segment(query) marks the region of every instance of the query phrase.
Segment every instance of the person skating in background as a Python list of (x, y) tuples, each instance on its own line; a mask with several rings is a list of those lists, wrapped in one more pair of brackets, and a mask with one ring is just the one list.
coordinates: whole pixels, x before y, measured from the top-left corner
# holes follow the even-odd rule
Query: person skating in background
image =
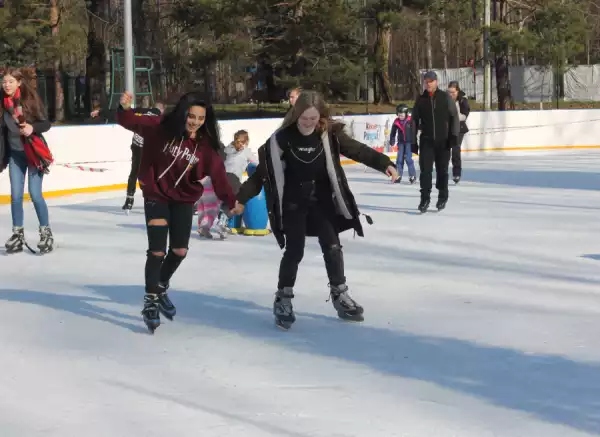
[[(133, 207), (137, 183), (137, 180), (144, 142), (144, 138), (135, 132), (133, 135), (131, 147), (131, 154), (132, 152), (130, 175), (129, 173), (126, 195), (126, 199), (122, 209), (128, 213)], [(135, 108), (134, 111), (137, 116), (157, 116), (159, 117), (163, 115), (165, 108), (164, 104), (161, 102), (156, 102), (153, 108)]]
[(25, 180), (27, 176), (29, 193), (35, 209), (39, 223), (39, 239), (38, 248), (42, 254), (50, 252), (54, 249), (54, 238), (50, 227), (48, 207), (43, 196), (42, 186), (44, 175), (48, 170), (47, 165), (52, 162), (51, 154), (42, 134), (51, 128), (51, 124), (48, 120), (45, 109), (37, 92), (21, 70), (10, 68), (3, 72), (0, 113), (0, 173), (8, 166), (11, 192), (12, 235), (5, 244), (7, 252), (12, 253), (21, 252), (26, 244), (24, 232), (24, 212), (23, 203)]
[(219, 153), (221, 146), (217, 121), (213, 107), (202, 100), (198, 93), (188, 93), (181, 98), (173, 110), (163, 117), (139, 116), (131, 109), (132, 93), (126, 93), (121, 96), (117, 120), (121, 126), (138, 134), (145, 139), (138, 178), (143, 195), (148, 243), (146, 254), (144, 307), (142, 313), (144, 321), (152, 333), (160, 324), (160, 313), (171, 320), (177, 311), (166, 293), (173, 275), (187, 254), (193, 219), (194, 205), (202, 195), (204, 188), (200, 181), (206, 176), (210, 176), (218, 197), (232, 209), (237, 202), (228, 182), (223, 161)]
[[(438, 191), (438, 200), (436, 206), (438, 210), (444, 209), (447, 203), (449, 195), (448, 186), (448, 169), (450, 157), (450, 150), (457, 144), (460, 126), (456, 104), (448, 94), (438, 88), (437, 74), (432, 71), (426, 73), (424, 77), (426, 88), (422, 95), (417, 98), (413, 107), (412, 118), (414, 129), (413, 152), (419, 155), (421, 198), (418, 208), (420, 212), (424, 213), (429, 209), (432, 184), (433, 167), (435, 162), (436, 174), (436, 187)], [(421, 132), (420, 139), (416, 138), (419, 131)]]
[[(239, 130), (234, 135), (234, 141), (224, 149), (225, 157), (225, 167), (229, 181), (235, 194), (239, 191), (243, 175), (249, 164), (253, 163), (258, 164), (258, 159), (248, 147), (250, 139), (248, 132), (244, 130)], [(231, 232), (227, 225), (227, 217), (222, 210), (217, 219), (216, 229), (222, 239), (224, 238), (226, 234)]]
[(457, 109), (460, 122), (460, 129), (457, 144), (452, 147), (451, 156), (453, 176), (453, 180), (456, 185), (460, 182), (462, 175), (461, 148), (462, 142), (466, 133), (470, 132), (469, 131), (466, 121), (470, 113), (470, 106), (466, 97), (466, 94), (461, 90), (457, 81), (451, 81), (448, 86), (448, 93), (455, 102)]
[[(216, 222), (220, 209), (221, 203), (214, 190), (211, 179), (210, 177), (206, 177), (201, 182), (204, 187), (202, 195), (196, 203), (196, 207), (198, 228), (197, 230), (200, 237), (208, 239), (213, 239), (212, 231)], [(221, 239), (224, 239), (224, 235), (220, 234)]]
[(289, 98), (290, 106), (293, 107), (302, 91), (302, 89), (301, 87), (297, 87), (290, 90), (289, 94)]
[(317, 236), (323, 253), (333, 305), (340, 318), (357, 321), (363, 321), (363, 308), (350, 297), (346, 283), (343, 256), (339, 233), (352, 228), (359, 236), (363, 236), (360, 214), (340, 162), (340, 154), (353, 159), (396, 179), (398, 175), (389, 157), (349, 137), (344, 131), (344, 124), (331, 120), (323, 95), (313, 91), (303, 91), (292, 109), (285, 117), (282, 125), (259, 150), (259, 167), (242, 186), (237, 196), (239, 203), (232, 213), (243, 213), (243, 205), (260, 193), (264, 185), (271, 229), (281, 248), (285, 250), (279, 269), (279, 277), (273, 308), (277, 326), (287, 330), (295, 321), (292, 303), (299, 264), (304, 256), (306, 236)]
[(409, 183), (414, 184), (416, 180), (416, 172), (414, 162), (412, 156), (412, 143), (414, 136), (412, 122), (409, 113), (409, 109), (407, 105), (401, 104), (396, 109), (397, 117), (392, 126), (390, 137), (390, 146), (398, 145), (396, 166), (399, 176), (394, 183), (400, 183), (402, 178), (404, 165), (405, 160), (409, 173)]

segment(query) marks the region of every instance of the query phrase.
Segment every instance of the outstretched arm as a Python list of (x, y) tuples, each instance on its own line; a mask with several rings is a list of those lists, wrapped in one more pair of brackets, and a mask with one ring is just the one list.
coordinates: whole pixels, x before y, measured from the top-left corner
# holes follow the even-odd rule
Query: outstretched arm
[(335, 134), (339, 142), (341, 154), (351, 159), (383, 173), (388, 174), (389, 167), (395, 168), (395, 166), (387, 155), (383, 154), (364, 144), (351, 138), (342, 129), (338, 129)]
[(131, 93), (125, 92), (120, 99), (120, 106), (117, 111), (116, 118), (117, 123), (126, 129), (138, 134), (142, 136), (147, 135), (152, 135), (152, 131), (158, 129), (160, 124), (161, 119), (160, 117), (144, 115), (138, 113), (133, 109), (131, 107), (133, 97)]
[(223, 160), (219, 155), (218, 152), (213, 150), (211, 155), (208, 172), (207, 172), (211, 179), (215, 193), (220, 200), (226, 203), (230, 210), (234, 208), (236, 204), (236, 198), (233, 192), (227, 176)]

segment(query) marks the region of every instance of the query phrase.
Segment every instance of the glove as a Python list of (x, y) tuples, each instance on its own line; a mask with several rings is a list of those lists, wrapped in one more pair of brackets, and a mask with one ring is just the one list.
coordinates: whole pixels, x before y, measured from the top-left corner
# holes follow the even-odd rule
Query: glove
[(450, 135), (447, 140), (447, 141), (446, 145), (448, 150), (450, 150), (455, 146), (458, 144), (458, 139), (456, 136), (452, 135)]

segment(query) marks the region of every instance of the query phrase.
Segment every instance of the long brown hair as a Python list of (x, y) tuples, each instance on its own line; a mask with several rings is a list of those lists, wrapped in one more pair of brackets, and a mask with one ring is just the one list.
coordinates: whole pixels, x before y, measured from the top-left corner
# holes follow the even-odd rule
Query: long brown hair
[(319, 123), (317, 127), (317, 132), (322, 133), (326, 131), (332, 121), (330, 117), (330, 111), (322, 94), (315, 91), (305, 91), (303, 90), (299, 96), (294, 106), (289, 110), (284, 119), (280, 128), (282, 130), (296, 123), (303, 112), (312, 107), (316, 108), (320, 115)]
[[(23, 114), (27, 120), (38, 121), (47, 119), (46, 111), (42, 102), (36, 90), (33, 85), (34, 78), (27, 74), (20, 68), (8, 68), (1, 72), (2, 76), (8, 75), (12, 76), (17, 80), (21, 82), (20, 88), (21, 94), (21, 103), (23, 110)], [(3, 114), (4, 110), (3, 104), (1, 104), (5, 96), (4, 90), (0, 90), (0, 114)]]

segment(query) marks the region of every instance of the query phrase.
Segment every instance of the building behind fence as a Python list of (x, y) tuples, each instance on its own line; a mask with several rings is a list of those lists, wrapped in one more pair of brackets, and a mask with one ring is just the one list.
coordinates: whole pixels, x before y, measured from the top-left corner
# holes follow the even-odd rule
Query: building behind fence
[[(557, 75), (551, 68), (539, 66), (509, 66), (509, 77), (513, 100), (517, 102), (533, 103), (538, 102), (550, 102), (558, 99), (566, 101), (600, 101), (600, 65), (582, 65), (572, 68), (562, 74)], [(437, 74), (439, 79), (439, 86), (445, 88), (449, 82), (454, 80), (459, 82), (461, 88), (470, 99), (482, 103), (484, 99), (484, 68), (462, 68), (434, 70)], [(492, 102), (497, 102), (497, 94), (495, 72), (492, 68)], [(424, 74), (425, 70), (420, 73)]]

